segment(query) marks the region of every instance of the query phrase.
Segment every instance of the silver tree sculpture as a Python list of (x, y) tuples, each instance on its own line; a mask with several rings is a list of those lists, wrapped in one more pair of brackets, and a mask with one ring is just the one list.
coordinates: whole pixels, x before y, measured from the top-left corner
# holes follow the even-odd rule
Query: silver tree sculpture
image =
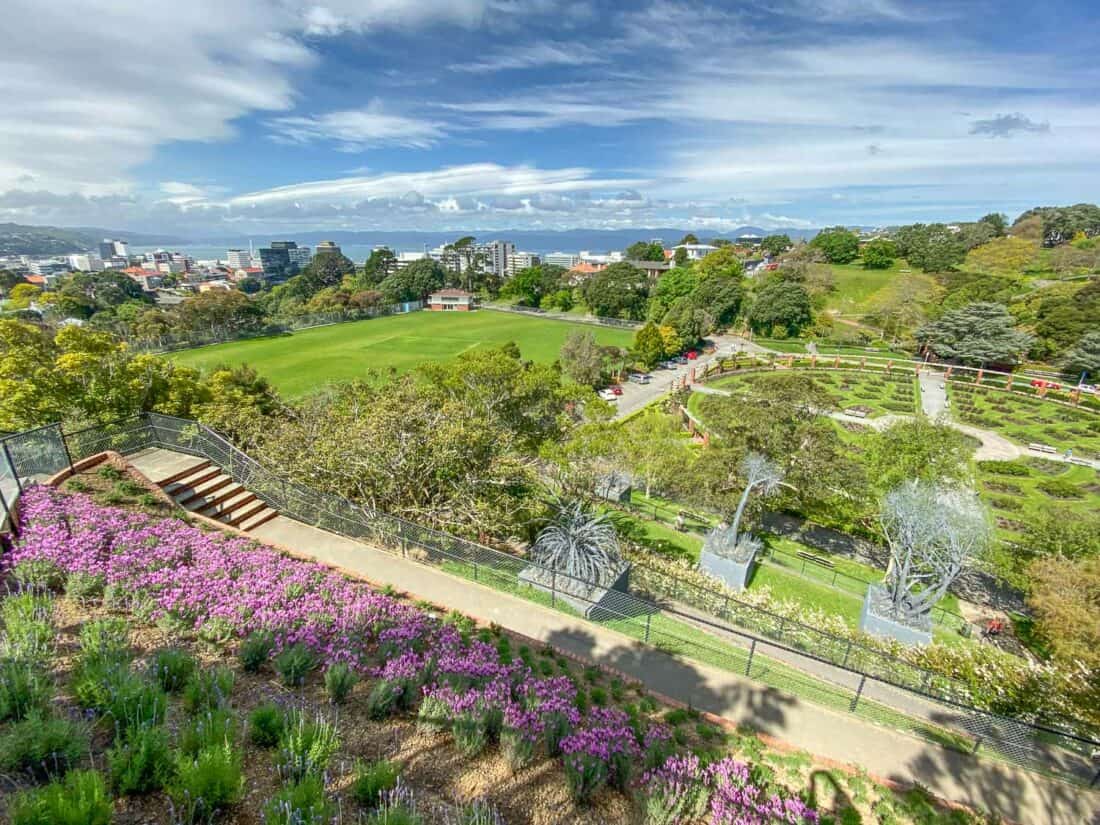
[(781, 485), (784, 474), (782, 468), (766, 456), (756, 452), (748, 452), (739, 466), (745, 481), (745, 487), (736, 509), (730, 529), (735, 546), (738, 542), (741, 521), (751, 495), (756, 491), (763, 497), (770, 496)]
[(740, 561), (750, 559), (762, 545), (759, 539), (751, 536), (741, 536), (740, 527), (748, 502), (755, 491), (762, 497), (770, 496), (782, 483), (783, 471), (781, 467), (766, 456), (756, 452), (748, 452), (741, 461), (740, 471), (745, 480), (745, 486), (735, 511), (731, 526), (720, 525), (709, 532), (705, 541), (705, 549), (718, 555)]
[(606, 515), (590, 511), (581, 501), (559, 503), (554, 519), (540, 533), (531, 549), (531, 558), (542, 566), (586, 582), (605, 584), (619, 573), (623, 566), (616, 529)]
[(943, 596), (962, 570), (968, 558), (982, 549), (990, 541), (990, 526), (984, 509), (972, 492), (964, 488), (951, 488), (918, 481), (908, 481), (888, 493), (884, 500), (880, 521), (890, 552), (890, 560), (886, 573), (884, 591), (889, 601), (888, 608), (894, 618), (911, 623), (919, 623)]

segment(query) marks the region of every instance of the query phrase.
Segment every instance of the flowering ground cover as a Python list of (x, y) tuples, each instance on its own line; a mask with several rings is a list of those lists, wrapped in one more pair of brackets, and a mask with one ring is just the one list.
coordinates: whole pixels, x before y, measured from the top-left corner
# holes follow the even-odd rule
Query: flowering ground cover
[[(215, 813), (224, 822), (515, 822), (655, 822), (712, 823), (817, 822), (832, 800), (824, 796), (809, 804), (815, 785), (794, 793), (779, 775), (801, 776), (811, 761), (805, 756), (767, 753), (755, 737), (734, 737), (743, 758), (732, 759), (729, 739), (690, 711), (664, 709), (642, 692), (593, 670), (581, 670), (549, 649), (535, 653), (496, 629), (475, 630), (462, 616), (446, 616), (244, 539), (127, 509), (99, 505), (93, 498), (35, 487), (21, 501), (21, 538), (4, 563), (9, 585), (51, 595), (15, 594), (4, 601), (3, 664), (41, 682), (49, 701), (21, 705), (7, 700), (26, 682), (0, 675), (0, 760), (11, 760), (18, 724), (71, 724), (75, 736), (92, 736), (61, 765), (54, 750), (46, 761), (5, 764), (27, 787), (57, 778), (44, 792), (16, 795), (9, 811), (17, 823), (48, 821), (55, 800), (112, 806), (116, 822), (197, 821)], [(905, 801), (857, 775), (839, 797), (858, 820), (856, 808), (901, 811)], [(398, 761), (408, 784), (373, 787), (378, 758)], [(676, 806), (677, 787), (696, 801), (691, 817), (661, 818), (661, 807)], [(108, 776), (73, 774), (73, 781), (59, 779), (68, 770), (107, 762)], [(446, 801), (492, 795), (477, 811)], [(387, 808), (418, 809), (412, 819), (385, 819)], [(262, 743), (277, 745), (274, 757), (262, 756)], [(15, 817), (42, 808), (47, 818)]]

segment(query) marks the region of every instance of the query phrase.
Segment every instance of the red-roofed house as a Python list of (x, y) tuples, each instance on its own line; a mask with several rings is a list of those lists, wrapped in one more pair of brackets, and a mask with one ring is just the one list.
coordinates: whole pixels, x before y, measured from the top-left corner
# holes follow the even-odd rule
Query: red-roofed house
[(470, 293), (460, 289), (446, 288), (431, 294), (428, 299), (428, 308), (432, 311), (469, 311), (473, 309), (474, 296)]

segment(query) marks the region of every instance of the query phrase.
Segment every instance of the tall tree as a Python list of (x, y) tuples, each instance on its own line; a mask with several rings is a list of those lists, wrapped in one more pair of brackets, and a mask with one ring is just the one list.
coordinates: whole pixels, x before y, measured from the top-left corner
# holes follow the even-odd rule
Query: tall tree
[(1014, 319), (1003, 305), (994, 303), (974, 303), (946, 313), (938, 320), (923, 326), (915, 332), (916, 340), (937, 356), (970, 365), (1011, 366), (1019, 363), (1033, 341), (1033, 336), (1014, 329)]
[(423, 259), (414, 262), (386, 277), (378, 286), (388, 304), (424, 300), (430, 293), (443, 287), (446, 280), (446, 273), (436, 261), (429, 259)]
[(1068, 375), (1076, 377), (1084, 374), (1090, 379), (1090, 383), (1096, 383), (1100, 378), (1100, 331), (1085, 334), (1072, 349), (1068, 351), (1063, 362), (1063, 371)]
[(634, 342), (633, 351), (638, 360), (648, 369), (652, 369), (666, 354), (665, 349), (665, 342), (657, 325), (652, 322), (648, 322), (636, 332)]
[(665, 261), (663, 245), (655, 241), (651, 242), (639, 241), (627, 247), (624, 252), (624, 256), (627, 260), (644, 261)]
[(1007, 216), (1002, 213), (990, 213), (979, 219), (979, 222), (989, 225), (993, 229), (995, 236), (1000, 237), (1004, 236), (1007, 228)]
[(699, 240), (695, 234), (689, 232), (683, 236), (678, 245), (695, 245), (699, 244)]
[(834, 264), (845, 264), (853, 261), (859, 256), (859, 241), (856, 235), (843, 226), (838, 226), (822, 230), (811, 240), (810, 245), (822, 251), (825, 255), (828, 262)]
[(767, 253), (770, 257), (777, 257), (790, 249), (793, 245), (790, 237), (786, 234), (772, 234), (763, 238), (760, 245), (762, 250)]
[(647, 278), (644, 272), (627, 262), (614, 263), (603, 270), (592, 275), (584, 285), (582, 291), (585, 301), (591, 310), (598, 316), (639, 320), (644, 317), (648, 290)]
[(889, 269), (893, 264), (897, 254), (896, 248), (893, 242), (883, 238), (878, 238), (869, 242), (863, 247), (861, 255), (864, 268), (869, 269)]
[(795, 335), (812, 321), (812, 307), (810, 297), (803, 284), (782, 280), (773, 280), (763, 285), (755, 296), (749, 311), (748, 319), (755, 332), (764, 334), (776, 332), (787, 335)]
[(597, 342), (593, 332), (576, 330), (569, 333), (560, 351), (559, 356), (563, 370), (573, 380), (580, 384), (595, 387), (602, 383), (605, 371), (606, 357), (604, 350)]

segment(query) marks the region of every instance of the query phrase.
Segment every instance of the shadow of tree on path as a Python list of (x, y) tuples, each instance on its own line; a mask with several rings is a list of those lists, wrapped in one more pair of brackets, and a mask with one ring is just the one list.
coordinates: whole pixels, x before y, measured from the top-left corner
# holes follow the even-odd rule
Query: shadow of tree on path
[(597, 645), (595, 637), (586, 630), (576, 628), (549, 633), (546, 639), (548, 643), (571, 654), (613, 669), (634, 680), (643, 683), (650, 691), (763, 733), (783, 737), (786, 730), (786, 709), (798, 700), (775, 688), (749, 683), (730, 673), (730, 685), (717, 684), (701, 671), (699, 666), (640, 642), (625, 641), (611, 647)]
[[(894, 775), (889, 778), (904, 783), (916, 781), (938, 794), (1000, 816), (1008, 820), (1029, 825), (1100, 825), (1100, 792), (1032, 774), (1027, 771), (947, 750), (930, 750), (910, 762), (905, 775)], [(949, 787), (955, 790), (947, 793)]]

